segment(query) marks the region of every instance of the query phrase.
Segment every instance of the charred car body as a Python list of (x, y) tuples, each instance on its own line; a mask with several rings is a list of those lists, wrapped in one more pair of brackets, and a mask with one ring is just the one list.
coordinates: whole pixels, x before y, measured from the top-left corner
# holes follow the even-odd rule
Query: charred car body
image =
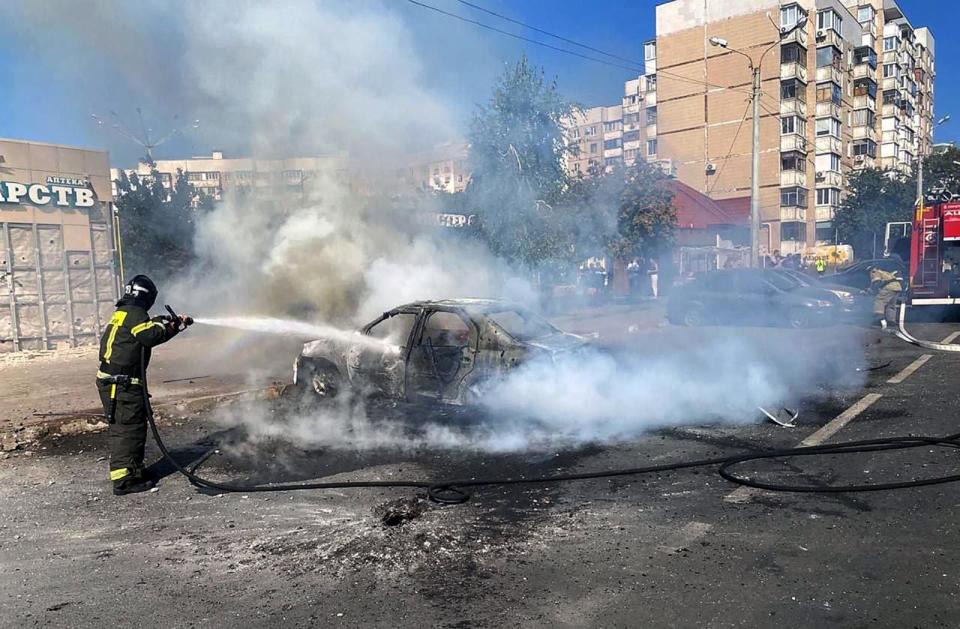
[(355, 337), (347, 340), (321, 339), (306, 343), (294, 364), (294, 385), (319, 397), (333, 397), (346, 389), (406, 401), (463, 405), (476, 402), (487, 384), (527, 361), (535, 359), (550, 359), (561, 353), (577, 351), (587, 344), (581, 337), (563, 332), (539, 316), (521, 307), (497, 300), (459, 299), (415, 302), (392, 309), (360, 329)]

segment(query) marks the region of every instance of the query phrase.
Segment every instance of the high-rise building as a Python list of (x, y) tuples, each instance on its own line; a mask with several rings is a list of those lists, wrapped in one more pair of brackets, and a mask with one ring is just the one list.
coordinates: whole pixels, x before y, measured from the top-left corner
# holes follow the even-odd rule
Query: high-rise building
[[(761, 61), (760, 169), (761, 249), (800, 253), (808, 246), (835, 242), (834, 215), (843, 198), (850, 169), (872, 166), (910, 173), (916, 159), (930, 153), (933, 147), (934, 39), (928, 28), (914, 28), (895, 0), (673, 0), (656, 7), (656, 39), (644, 45), (645, 74), (626, 84), (623, 110), (641, 114), (644, 157), (667, 163), (681, 181), (722, 202), (750, 196), (752, 147), (751, 64)], [(719, 38), (726, 47), (711, 44), (711, 38)]]

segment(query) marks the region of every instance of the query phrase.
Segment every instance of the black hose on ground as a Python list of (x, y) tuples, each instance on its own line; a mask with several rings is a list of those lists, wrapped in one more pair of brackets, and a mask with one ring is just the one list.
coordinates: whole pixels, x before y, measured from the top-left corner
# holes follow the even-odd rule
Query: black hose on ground
[(898, 482), (833, 486), (793, 485), (758, 481), (735, 474), (732, 470), (737, 466), (753, 461), (805, 456), (841, 455), (936, 446), (960, 449), (960, 433), (941, 437), (910, 436), (856, 441), (842, 443), (772, 450), (756, 453), (699, 459), (639, 467), (526, 478), (490, 478), (437, 481), (361, 481), (315, 482), (260, 485), (240, 485), (207, 480), (181, 465), (168, 450), (161, 438), (150, 403), (147, 387), (144, 359), (141, 354), (141, 387), (149, 425), (159, 450), (170, 463), (195, 486), (226, 492), (242, 493), (329, 489), (372, 488), (404, 488), (425, 489), (430, 500), (440, 504), (461, 504), (467, 502), (471, 495), (465, 488), (515, 485), (546, 484), (584, 480), (643, 475), (703, 467), (717, 466), (720, 477), (736, 484), (769, 491), (813, 493), (852, 493), (912, 488), (960, 481), (960, 474)]

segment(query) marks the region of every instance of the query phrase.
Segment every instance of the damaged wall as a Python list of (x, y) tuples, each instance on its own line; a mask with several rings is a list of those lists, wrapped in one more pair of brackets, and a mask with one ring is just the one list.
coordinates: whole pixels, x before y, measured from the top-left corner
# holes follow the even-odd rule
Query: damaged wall
[(0, 248), (0, 352), (47, 349), (95, 343), (113, 308), (118, 286), (114, 265), (114, 246), (111, 225), (111, 198), (107, 152), (19, 141), (0, 140)]

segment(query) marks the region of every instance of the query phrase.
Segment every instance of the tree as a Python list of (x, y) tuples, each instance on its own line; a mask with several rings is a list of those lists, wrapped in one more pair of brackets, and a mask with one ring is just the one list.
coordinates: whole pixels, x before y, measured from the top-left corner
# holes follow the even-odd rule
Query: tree
[(626, 259), (639, 256), (648, 257), (658, 256), (673, 244), (677, 217), (673, 201), (673, 194), (668, 182), (670, 178), (661, 168), (638, 158), (630, 169), (626, 169), (624, 187), (617, 217), (617, 238), (611, 243), (610, 252), (615, 258)]
[(469, 159), (472, 169), (471, 181), (466, 192), (469, 204), (477, 210), (479, 221), (477, 233), (493, 252), (513, 264), (531, 269), (537, 268), (542, 262), (564, 256), (570, 246), (553, 209), (570, 183), (564, 167), (565, 157), (573, 150), (564, 139), (563, 126), (580, 108), (560, 95), (555, 81), (547, 81), (542, 70), (532, 66), (524, 55), (515, 66), (505, 71), (496, 84), (489, 105), (478, 106), (471, 123)]
[(911, 221), (916, 199), (916, 187), (915, 180), (896, 171), (867, 168), (850, 173), (848, 184), (848, 193), (836, 213), (835, 220), (840, 241), (852, 244), (855, 255), (862, 257), (879, 255), (883, 248), (883, 238), (887, 222)]
[(116, 205), (120, 220), (120, 229), (125, 270), (128, 275), (143, 273), (153, 274), (161, 279), (182, 271), (192, 263), (196, 211), (193, 206), (199, 200), (200, 207), (210, 207), (211, 201), (203, 195), (199, 195), (181, 170), (177, 171), (176, 177), (168, 190), (163, 185), (160, 173), (154, 169), (149, 176), (129, 175), (122, 171), (117, 182), (118, 194)]
[(951, 146), (942, 152), (932, 154), (924, 160), (924, 193), (930, 195), (932, 191), (941, 189), (947, 192), (960, 196), (960, 150)]

